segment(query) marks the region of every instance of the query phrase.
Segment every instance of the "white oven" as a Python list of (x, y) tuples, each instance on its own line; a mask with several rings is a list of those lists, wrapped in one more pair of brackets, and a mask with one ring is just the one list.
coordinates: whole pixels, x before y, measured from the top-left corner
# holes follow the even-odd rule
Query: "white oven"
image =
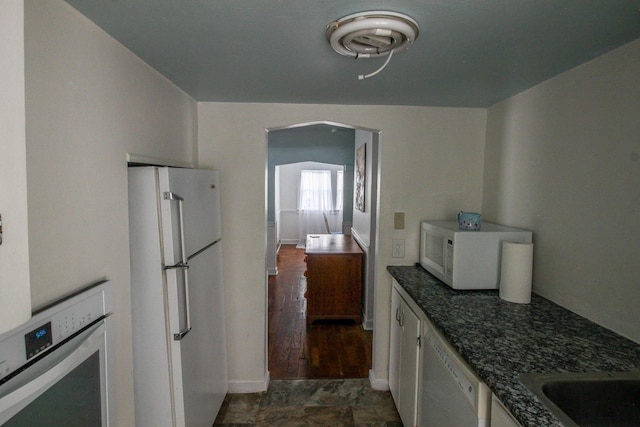
[(0, 424), (4, 427), (89, 427), (106, 427), (115, 425), (113, 418), (113, 400), (110, 394), (108, 368), (113, 356), (109, 351), (111, 338), (110, 324), (111, 304), (110, 282), (100, 282), (36, 312), (28, 322), (0, 336)]

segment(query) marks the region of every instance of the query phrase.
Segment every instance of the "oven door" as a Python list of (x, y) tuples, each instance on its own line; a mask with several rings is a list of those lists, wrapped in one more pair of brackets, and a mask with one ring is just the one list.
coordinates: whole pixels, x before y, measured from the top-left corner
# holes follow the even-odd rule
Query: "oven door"
[(0, 425), (7, 427), (27, 426), (31, 427), (44, 426), (51, 427), (98, 426), (105, 427), (109, 426), (107, 403), (105, 318), (69, 340), (53, 348), (34, 363), (29, 362), (20, 373), (0, 386)]

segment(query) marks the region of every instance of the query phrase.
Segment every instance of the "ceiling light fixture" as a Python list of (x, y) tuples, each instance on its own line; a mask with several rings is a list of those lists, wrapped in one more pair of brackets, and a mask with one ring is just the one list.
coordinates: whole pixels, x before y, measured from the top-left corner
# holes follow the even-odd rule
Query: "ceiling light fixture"
[(394, 52), (406, 49), (411, 44), (415, 41), (419, 33), (419, 27), (416, 21), (406, 15), (394, 12), (382, 11), (369, 11), (349, 15), (332, 22), (326, 26), (326, 36), (333, 49), (341, 55), (357, 58), (373, 58), (388, 55), (387, 59), (383, 65), (373, 73), (358, 76), (360, 80), (374, 76), (384, 69), (389, 62)]

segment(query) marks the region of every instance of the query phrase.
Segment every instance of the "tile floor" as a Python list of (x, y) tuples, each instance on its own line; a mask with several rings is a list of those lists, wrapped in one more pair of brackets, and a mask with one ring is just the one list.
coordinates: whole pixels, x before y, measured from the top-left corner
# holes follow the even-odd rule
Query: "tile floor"
[(283, 427), (306, 426), (403, 427), (389, 392), (372, 390), (368, 379), (333, 379), (329, 380), (271, 380), (268, 392), (247, 394), (228, 394), (213, 426), (276, 426)]

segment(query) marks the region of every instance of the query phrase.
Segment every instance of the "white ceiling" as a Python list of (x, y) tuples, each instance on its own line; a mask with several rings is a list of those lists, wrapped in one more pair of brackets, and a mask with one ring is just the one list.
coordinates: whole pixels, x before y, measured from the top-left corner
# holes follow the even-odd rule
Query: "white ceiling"
[[(640, 37), (640, 0), (399, 0), (395, 1), (331, 0), (65, 0), (198, 101), (291, 103), (409, 105), (487, 107), (628, 42)], [(410, 49), (395, 54), (390, 63), (379, 75), (359, 81), (357, 75), (370, 73), (380, 67), (386, 58), (357, 60), (337, 55), (326, 40), (325, 25), (346, 15), (367, 10), (388, 10), (409, 15), (420, 24), (420, 35)]]

